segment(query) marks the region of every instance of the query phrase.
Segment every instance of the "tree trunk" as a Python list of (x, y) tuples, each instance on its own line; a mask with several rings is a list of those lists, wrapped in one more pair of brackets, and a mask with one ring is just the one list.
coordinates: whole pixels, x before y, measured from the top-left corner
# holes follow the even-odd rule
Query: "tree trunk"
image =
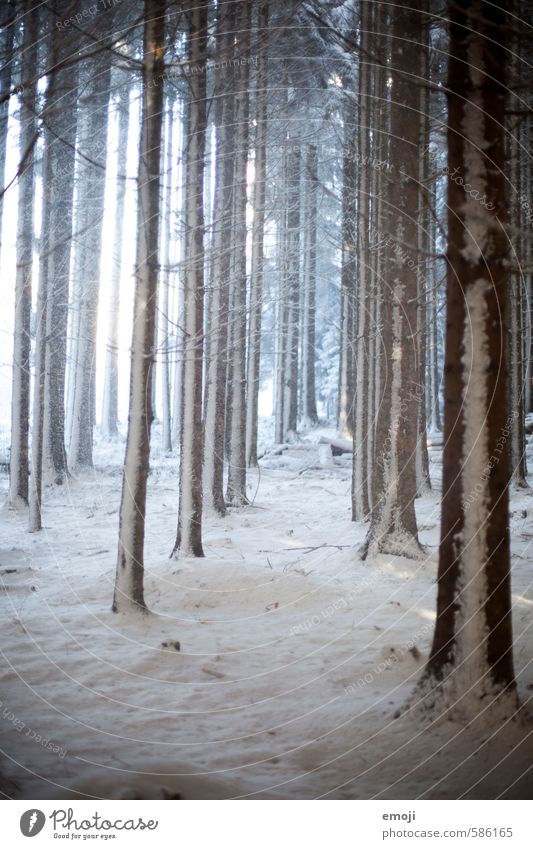
[(307, 427), (318, 424), (315, 375), (316, 367), (316, 293), (317, 271), (317, 226), (318, 204), (318, 151), (316, 145), (309, 145), (307, 152), (305, 180), (307, 185), (306, 198), (304, 244), (304, 278), (302, 348), (302, 415)]
[[(432, 650), (420, 687), (428, 710), (472, 720), (481, 709), (500, 707), (510, 716), (516, 707), (512, 651), (508, 493), (509, 475), (509, 436), (512, 413), (509, 409), (507, 358), (507, 294), (509, 283), (507, 239), (503, 226), (507, 211), (504, 142), (504, 117), (506, 93), (506, 15), (502, 8), (479, 0), (469, 0), (458, 6), (451, 2), (447, 11), (451, 20), (448, 81), (448, 254), (445, 371), (445, 415), (441, 533), (436, 626)], [(476, 198), (464, 189), (469, 183), (476, 188)]]
[[(0, 188), (5, 187), (5, 171), (10, 101), (10, 93), (12, 85), (12, 72), (14, 64), (14, 42), (16, 22), (16, 8), (14, 0), (9, 0), (2, 11), (2, 18), (0, 48)], [(0, 195), (0, 254), (1, 250), (3, 219), (4, 197), (3, 191)], [(22, 73), (23, 79), (31, 79)], [(23, 66), (27, 70), (27, 62)]]
[[(77, 66), (62, 67), (62, 63), (71, 56), (76, 47), (76, 37), (66, 39), (62, 32), (52, 27), (51, 43), (50, 70), (43, 117), (45, 148), (43, 156), (43, 192), (50, 207), (46, 214), (48, 221), (47, 230), (41, 229), (41, 259), (47, 265), (45, 351), (45, 371), (43, 445), (44, 481), (62, 484), (67, 473), (67, 458), (65, 446), (65, 380), (70, 268), (71, 256), (76, 136), (78, 108)], [(62, 0), (55, 5), (55, 13), (62, 18), (71, 6), (68, 0)]]
[[(28, 504), (30, 388), (30, 371), (33, 255), (34, 227), (35, 148), (37, 136), (36, 107), (36, 83), (29, 83), (21, 94), (19, 150), (24, 166), (18, 182), (19, 189), (17, 221), (15, 303), (13, 368), (12, 385), (12, 402), (9, 505), (14, 508)], [(38, 65), (38, 46), (39, 12), (29, 0), (25, 0), (23, 7), (24, 15), (24, 30), (22, 79), (30, 79)]]
[(161, 78), (163, 67), (166, 0), (145, 0), (144, 13), (142, 107), (138, 184), (138, 208), (136, 274), (131, 362), (129, 419), (120, 511), (118, 559), (112, 611), (146, 610), (143, 585), (144, 569), (144, 543), (147, 477), (149, 469), (150, 431), (153, 416), (151, 402), (152, 365), (154, 352), (158, 274), (158, 221), (160, 210), (160, 167), (163, 97)]
[(419, 405), (417, 393), (419, 371), (416, 336), (417, 318), (417, 264), (415, 259), (417, 242), (417, 223), (413, 211), (418, 209), (419, 129), (418, 125), (419, 95), (412, 77), (412, 60), (404, 42), (420, 43), (421, 20), (419, 0), (407, 10), (398, 3), (392, 8), (391, 73), (392, 77), (391, 136), (394, 142), (391, 146), (390, 163), (394, 178), (389, 181), (384, 219), (389, 245), (383, 274), (387, 287), (381, 302), (381, 326), (383, 355), (384, 359), (374, 447), (375, 464), (379, 469), (378, 485), (376, 489), (369, 530), (362, 555), (385, 553), (414, 557), (420, 556), (414, 502), (416, 495), (416, 457)]
[(187, 153), (185, 187), (187, 213), (184, 294), (184, 338), (182, 408), (182, 420), (180, 436), (180, 481), (178, 526), (173, 555), (180, 551), (183, 555), (203, 556), (202, 537), (202, 467), (203, 437), (202, 406), (203, 377), (204, 221), (203, 199), (204, 195), (205, 143), (207, 119), (206, 94), (207, 33), (208, 17), (207, 5), (192, 5), (186, 13), (188, 28), (188, 62), (200, 72), (191, 76), (189, 87), (190, 97), (188, 130), (185, 146)]
[(370, 5), (366, 3), (361, 7), (361, 56), (359, 74), (359, 107), (358, 150), (359, 166), (358, 170), (357, 207), (358, 216), (357, 229), (358, 262), (357, 273), (357, 297), (354, 412), (353, 428), (354, 442), (352, 481), (352, 520), (365, 520), (370, 511), (367, 480), (369, 472), (367, 461), (368, 392), (370, 359), (369, 325), (370, 303), (369, 278), (370, 259), (369, 252), (370, 226), (370, 114), (370, 82), (369, 63), (367, 58), (369, 47), (369, 34), (372, 28), (370, 18), (372, 11)]
[(79, 471), (93, 466), (93, 438), (95, 419), (95, 380), (98, 301), (100, 282), (100, 267), (106, 179), (108, 114), (111, 72), (109, 54), (89, 61), (87, 70), (88, 78), (85, 89), (89, 114), (87, 125), (87, 138), (78, 140), (83, 157), (80, 178), (82, 200), (90, 215), (88, 225), (84, 233), (79, 235), (79, 248), (82, 256), (80, 264), (80, 334), (77, 350), (76, 377), (74, 389), (72, 434), (69, 450), (69, 463), (72, 470)]
[[(203, 485), (205, 506), (213, 509), (220, 515), (225, 515), (224, 480), (228, 343), (230, 265), (231, 256), (234, 190), (233, 186), (235, 137), (234, 133), (235, 121), (233, 99), (231, 95), (231, 85), (234, 78), (230, 65), (217, 81), (215, 118), (216, 122), (216, 150), (213, 225), (212, 256), (208, 307), (209, 344), (207, 353)], [(233, 37), (235, 8), (232, 3), (223, 2), (220, 6), (217, 24), (217, 62), (231, 61), (234, 52)]]
[(258, 401), (260, 382), (261, 331), (262, 321), (263, 276), (264, 254), (263, 250), (264, 236), (266, 188), (266, 151), (268, 84), (268, 51), (267, 47), (269, 7), (269, 0), (262, 0), (258, 11), (259, 63), (256, 84), (256, 121), (252, 245), (249, 336), (248, 343), (246, 416), (246, 463), (248, 467), (257, 467)]
[(248, 503), (246, 492), (246, 310), (247, 275), (246, 253), (247, 231), (246, 213), (247, 207), (247, 174), (249, 139), (249, 71), (251, 8), (249, 2), (236, 3), (236, 18), (239, 30), (236, 49), (241, 61), (240, 71), (237, 75), (235, 98), (235, 122), (237, 129), (237, 146), (235, 156), (234, 232), (233, 241), (234, 248), (231, 290), (230, 341), (231, 380), (229, 384), (228, 393), (231, 412), (229, 439), (228, 477), (226, 495), (226, 502), (234, 506), (242, 506)]
[(105, 368), (103, 399), (102, 432), (108, 438), (116, 437), (118, 433), (118, 382), (119, 376), (118, 365), (120, 295), (120, 285), (122, 269), (122, 255), (126, 188), (128, 140), (129, 131), (130, 92), (128, 84), (124, 83), (120, 89), (117, 105), (118, 116), (117, 165), (113, 244), (113, 260), (111, 274)]
[(172, 142), (174, 107), (173, 101), (169, 99), (168, 106), (167, 123), (165, 135), (166, 143), (166, 167), (164, 209), (164, 245), (159, 328), (160, 326), (161, 376), (162, 402), (162, 450), (168, 454), (172, 449), (171, 432), (171, 403), (170, 380), (169, 351), (169, 335), (170, 271), (171, 254), (170, 247), (172, 236), (172, 206), (173, 188), (172, 184), (173, 146)]
[(298, 424), (299, 352), (300, 306), (300, 206), (301, 146), (298, 139), (289, 140), (287, 179), (287, 223), (286, 246), (286, 276), (284, 287), (287, 293), (287, 324), (284, 409), (284, 434), (296, 433)]

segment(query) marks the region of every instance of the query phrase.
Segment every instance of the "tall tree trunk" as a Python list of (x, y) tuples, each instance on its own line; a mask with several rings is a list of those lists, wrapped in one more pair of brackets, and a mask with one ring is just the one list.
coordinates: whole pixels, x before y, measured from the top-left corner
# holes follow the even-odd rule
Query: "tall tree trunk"
[(204, 286), (204, 189), (205, 143), (207, 119), (206, 96), (207, 33), (208, 17), (207, 6), (196, 1), (187, 11), (188, 36), (187, 58), (191, 67), (198, 68), (198, 73), (191, 76), (189, 88), (190, 100), (188, 130), (185, 146), (187, 152), (186, 167), (186, 239), (184, 301), (184, 347), (183, 364), (182, 417), (180, 437), (180, 472), (178, 526), (173, 554), (179, 551), (185, 555), (203, 556), (202, 537), (202, 473), (203, 427), (202, 415)]
[[(45, 350), (45, 371), (43, 445), (44, 482), (62, 483), (67, 473), (67, 458), (65, 446), (65, 388), (69, 287), (71, 255), (76, 140), (78, 108), (78, 66), (63, 67), (62, 63), (70, 57), (76, 48), (76, 36), (66, 39), (63, 33), (53, 26), (51, 40), (50, 70), (43, 114), (44, 138), (44, 192), (50, 207), (46, 214), (48, 221), (46, 232), (42, 227), (41, 250), (42, 261), (47, 264)], [(48, 16), (55, 25), (56, 16), (65, 17), (71, 6), (69, 0), (57, 0), (53, 15)]]
[(171, 260), (170, 246), (172, 238), (172, 207), (173, 187), (172, 183), (173, 147), (172, 141), (174, 108), (173, 101), (169, 98), (166, 130), (165, 134), (166, 144), (166, 150), (164, 212), (164, 239), (163, 262), (159, 328), (160, 326), (161, 376), (162, 402), (162, 450), (167, 453), (172, 450), (171, 431), (171, 403), (170, 380), (169, 349), (170, 264)]
[[(205, 506), (213, 509), (220, 515), (225, 515), (226, 509), (224, 494), (224, 470), (227, 382), (230, 267), (233, 223), (235, 127), (234, 102), (231, 93), (231, 85), (234, 77), (230, 65), (217, 81), (215, 110), (216, 130), (216, 147), (212, 255), (208, 309), (209, 343), (207, 354), (203, 483)], [(229, 62), (233, 59), (234, 45), (235, 8), (233, 3), (224, 2), (220, 4), (217, 24), (217, 63)]]
[[(479, 712), (498, 705), (511, 716), (516, 706), (512, 651), (508, 493), (510, 420), (507, 365), (507, 292), (509, 284), (507, 241), (504, 225), (507, 211), (504, 142), (504, 118), (506, 94), (506, 13), (500, 6), (479, 0), (466, 0), (460, 5), (449, 3), (450, 31), (448, 85), (448, 252), (445, 374), (445, 416), (441, 534), (438, 581), (437, 620), (432, 650), (420, 687), (428, 709), (471, 719)], [(487, 202), (483, 205), (464, 188), (470, 183)]]
[(119, 376), (118, 365), (120, 295), (120, 284), (122, 269), (124, 218), (126, 187), (130, 100), (129, 86), (124, 82), (120, 89), (117, 105), (118, 117), (117, 164), (113, 243), (113, 259), (111, 273), (104, 384), (103, 399), (102, 428), (104, 436), (110, 438), (118, 435), (118, 382)]
[[(354, 372), (355, 366), (354, 347), (356, 343), (355, 334), (355, 297), (357, 242), (357, 157), (356, 110), (350, 77), (345, 82), (346, 89), (344, 111), (344, 144), (342, 170), (342, 256), (341, 279), (340, 316), (339, 400), (338, 427), (340, 434), (353, 438), (354, 414)], [(367, 70), (361, 68), (362, 79), (366, 79)], [(367, 132), (367, 128), (362, 126), (359, 131), (361, 135)], [(361, 107), (363, 112), (367, 109), (367, 103)], [(359, 169), (366, 168), (362, 162)]]
[(415, 254), (417, 243), (417, 223), (413, 213), (418, 207), (419, 130), (418, 126), (419, 94), (412, 77), (412, 59), (404, 43), (419, 43), (421, 29), (420, 0), (416, 0), (407, 11), (398, 1), (392, 9), (391, 73), (392, 77), (391, 130), (392, 143), (390, 161), (394, 176), (389, 184), (384, 218), (393, 249), (386, 255), (389, 261), (383, 272), (388, 287), (381, 301), (381, 320), (384, 363), (381, 385), (380, 407), (374, 445), (375, 464), (380, 470), (368, 535), (362, 553), (384, 553), (415, 557), (420, 556), (414, 502), (416, 495), (416, 456), (419, 404), (416, 392), (419, 372), (416, 337), (417, 317), (417, 283), (416, 262), (408, 253)]
[(158, 221), (160, 210), (160, 168), (163, 98), (161, 76), (164, 66), (164, 35), (166, 0), (145, 0), (144, 12), (142, 108), (138, 184), (138, 204), (136, 276), (131, 362), (129, 419), (120, 511), (119, 538), (116, 578), (112, 610), (116, 612), (132, 609), (145, 611), (144, 588), (144, 544), (147, 478), (149, 469), (150, 431), (153, 416), (151, 402), (152, 365), (154, 352), (158, 274)]
[(80, 336), (78, 344), (73, 406), (73, 419), (71, 439), (69, 450), (69, 463), (72, 471), (93, 467), (93, 438), (95, 419), (95, 383), (97, 322), (106, 177), (108, 114), (111, 75), (110, 58), (108, 54), (88, 61), (88, 77), (85, 94), (90, 111), (87, 127), (87, 137), (79, 142), (84, 159), (80, 180), (83, 187), (83, 202), (90, 211), (90, 219), (87, 229), (80, 237), (80, 249), (82, 253), (80, 297)]
[(247, 263), (246, 258), (247, 228), (246, 216), (247, 204), (247, 175), (249, 140), (249, 73), (251, 6), (246, 2), (238, 2), (236, 6), (236, 17), (239, 29), (236, 48), (241, 64), (236, 80), (235, 105), (235, 121), (237, 129), (237, 147), (235, 155), (234, 196), (234, 251), (231, 289), (230, 340), (231, 379), (228, 390), (231, 414), (229, 437), (228, 477), (225, 502), (234, 506), (241, 506), (247, 504), (246, 482), (246, 326)]
[(318, 423), (315, 376), (316, 362), (316, 291), (317, 269), (317, 227), (318, 205), (318, 150), (316, 145), (309, 145), (307, 151), (305, 175), (307, 188), (306, 197), (304, 243), (304, 266), (305, 274), (304, 281), (302, 347), (302, 415), (307, 425), (312, 426)]
[(264, 236), (266, 188), (266, 149), (268, 86), (268, 39), (269, 0), (261, 0), (257, 21), (259, 44), (258, 71), (256, 81), (256, 122), (252, 244), (249, 333), (248, 344), (246, 416), (246, 464), (250, 467), (257, 466), (258, 409), (258, 399), (260, 383), (260, 368), (264, 254), (263, 250)]
[(359, 109), (358, 148), (359, 167), (358, 171), (357, 208), (358, 217), (357, 230), (358, 261), (357, 274), (357, 298), (354, 411), (353, 431), (354, 439), (352, 485), (352, 520), (362, 520), (367, 518), (370, 510), (367, 480), (369, 472), (367, 457), (368, 394), (370, 357), (369, 336), (370, 295), (369, 280), (370, 259), (369, 252), (370, 226), (370, 119), (371, 113), (370, 90), (370, 73), (368, 51), (370, 46), (371, 18), (372, 11), (370, 4), (364, 3), (361, 8), (361, 54), (359, 70)]
[[(21, 160), (25, 163), (19, 178), (19, 188), (17, 222), (15, 302), (14, 341), (12, 384), (12, 403), (9, 505), (14, 508), (28, 504), (29, 445), (31, 325), (34, 224), (35, 149), (37, 137), (36, 104), (36, 83), (28, 83), (21, 94), (19, 146)], [(23, 5), (24, 19), (24, 30), (22, 79), (30, 79), (38, 65), (38, 43), (39, 13), (30, 0), (25, 0)]]
[[(10, 99), (10, 93), (12, 85), (12, 72), (14, 64), (14, 49), (16, 10), (15, 2), (9, 0), (1, 11), (2, 19), (0, 41), (0, 190), (5, 186), (5, 166), (6, 162)], [(3, 222), (4, 192), (0, 191), (0, 255), (1, 251)], [(27, 63), (24, 63), (24, 68), (27, 69)], [(23, 74), (24, 79), (30, 79)]]

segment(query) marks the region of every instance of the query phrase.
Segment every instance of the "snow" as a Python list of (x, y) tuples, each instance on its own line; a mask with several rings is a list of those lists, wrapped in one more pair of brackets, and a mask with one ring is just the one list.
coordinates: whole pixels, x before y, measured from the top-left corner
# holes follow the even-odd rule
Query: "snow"
[[(0, 712), (1, 772), (19, 786), (14, 792), (26, 798), (69, 797), (167, 798), (180, 794), (185, 798), (448, 798), (529, 797), (532, 789), (530, 727), (516, 722), (493, 726), (481, 715), (468, 724), (424, 720), (413, 712), (398, 714), (409, 699), (429, 651), (435, 614), (436, 551), (439, 521), (436, 492), (417, 499), (417, 519), (427, 557), (417, 561), (381, 555), (362, 563), (357, 556), (367, 525), (350, 521), (350, 457), (336, 457), (327, 469), (318, 463), (318, 439), (329, 431), (317, 430), (303, 442), (287, 445), (280, 455), (270, 451), (258, 470), (249, 471), (248, 492), (252, 504), (223, 518), (207, 513), (204, 524), (205, 559), (169, 559), (175, 538), (178, 458), (155, 453), (151, 461), (146, 533), (146, 600), (152, 615), (112, 614), (123, 442), (95, 444), (96, 469), (45, 495), (43, 533), (28, 535), (22, 514), (5, 510), (0, 514), (0, 560), (3, 669)], [(529, 661), (533, 654), (532, 611), (531, 496), (521, 491), (513, 496), (513, 586), (515, 657), (520, 696), (526, 703), (533, 685)], [(430, 447), (432, 482), (439, 487), (441, 446)]]

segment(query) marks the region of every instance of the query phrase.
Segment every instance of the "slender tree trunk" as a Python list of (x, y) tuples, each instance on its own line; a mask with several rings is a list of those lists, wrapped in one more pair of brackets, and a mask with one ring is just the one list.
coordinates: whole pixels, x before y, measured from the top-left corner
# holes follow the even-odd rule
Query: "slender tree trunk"
[[(477, 0), (466, 0), (459, 6), (449, 3), (450, 31), (448, 84), (448, 175), (462, 174), (462, 181), (448, 177), (448, 250), (443, 487), (436, 626), (432, 650), (420, 687), (427, 709), (471, 720), (483, 706), (483, 712), (498, 705), (510, 716), (516, 707), (512, 649), (508, 493), (510, 420), (507, 361), (507, 292), (509, 284), (507, 237), (504, 228), (507, 210), (504, 141), (504, 118), (506, 94), (506, 12), (499, 6)], [(484, 206), (463, 188), (465, 184), (475, 185), (478, 196), (486, 196)]]
[(299, 348), (300, 303), (300, 188), (301, 166), (301, 145), (295, 138), (290, 144), (288, 155), (287, 184), (287, 224), (286, 247), (286, 278), (284, 286), (287, 293), (287, 323), (284, 409), (284, 433), (296, 433), (297, 429), (299, 370), (298, 352)]
[[(36, 108), (36, 83), (29, 83), (21, 94), (19, 148), (24, 167), (18, 182), (19, 189), (17, 221), (15, 303), (13, 367), (9, 503), (12, 508), (26, 505), (28, 501), (30, 389), (30, 372), (33, 255), (34, 229), (35, 150), (37, 135)], [(24, 30), (22, 79), (30, 79), (38, 65), (38, 43), (39, 13), (30, 0), (25, 0), (23, 5), (24, 17)]]
[(246, 462), (249, 467), (257, 467), (258, 407), (258, 399), (260, 383), (261, 329), (262, 323), (263, 274), (264, 256), (263, 248), (264, 238), (266, 188), (266, 151), (268, 84), (268, 55), (267, 42), (268, 32), (269, 0), (261, 0), (258, 14), (259, 62), (256, 83), (256, 122), (252, 244), (250, 304), (247, 375), (246, 420)]
[(170, 264), (171, 260), (170, 245), (172, 237), (172, 205), (171, 201), (173, 194), (172, 180), (173, 146), (172, 142), (174, 107), (173, 101), (169, 100), (168, 107), (167, 124), (165, 136), (166, 140), (166, 160), (164, 236), (163, 268), (161, 292), (160, 317), (161, 384), (162, 392), (162, 450), (167, 453), (172, 450), (171, 431), (171, 403), (170, 380), (169, 349)]
[(119, 378), (118, 363), (120, 296), (120, 285), (122, 269), (122, 258), (127, 167), (127, 156), (129, 129), (130, 95), (129, 86), (124, 83), (120, 89), (117, 105), (118, 116), (117, 165), (113, 244), (113, 259), (111, 275), (104, 383), (103, 399), (102, 432), (109, 439), (118, 435), (118, 382)]
[[(12, 85), (12, 71), (14, 63), (14, 47), (16, 11), (15, 1), (9, 0), (2, 10), (2, 21), (0, 43), (0, 188), (5, 186), (5, 166), (6, 162), (10, 99), (9, 95)], [(2, 191), (0, 198), (0, 254), (1, 250), (3, 221), (4, 196)]]
[[(354, 349), (356, 344), (355, 333), (355, 299), (357, 240), (357, 176), (358, 172), (357, 163), (356, 107), (353, 102), (354, 95), (348, 78), (345, 82), (346, 88), (344, 114), (344, 136), (342, 196), (342, 248), (340, 328), (339, 389), (339, 403), (338, 428), (341, 435), (353, 438), (354, 416), (354, 378), (355, 364)], [(367, 128), (360, 126), (360, 134), (367, 132)], [(361, 73), (364, 80), (367, 72), (363, 69)], [(365, 168), (364, 164), (360, 163), (359, 169)], [(363, 111), (368, 107), (366, 102)]]
[(370, 257), (368, 248), (370, 235), (370, 166), (370, 76), (368, 56), (372, 9), (366, 2), (361, 9), (361, 44), (362, 50), (359, 72), (359, 125), (358, 154), (359, 158), (357, 243), (358, 247), (356, 337), (354, 411), (353, 431), (354, 435), (352, 486), (352, 520), (363, 520), (367, 518), (370, 510), (367, 480), (370, 471), (367, 464), (367, 442), (369, 366), (369, 309), (370, 305), (369, 282)]
[(241, 58), (240, 72), (237, 76), (235, 98), (235, 121), (237, 129), (237, 148), (235, 156), (234, 233), (234, 249), (232, 283), (230, 325), (229, 329), (230, 337), (231, 379), (228, 392), (231, 414), (226, 502), (234, 506), (242, 506), (248, 503), (246, 492), (246, 316), (247, 271), (246, 256), (247, 228), (246, 216), (247, 204), (247, 174), (249, 139), (249, 71), (251, 8), (249, 3), (241, 2), (236, 4), (236, 15), (239, 31), (237, 35), (237, 53)]
[(142, 107), (138, 186), (138, 220), (135, 301), (131, 357), (130, 400), (127, 443), (125, 456), (120, 513), (118, 559), (113, 604), (113, 612), (133, 609), (145, 612), (144, 588), (144, 544), (147, 478), (149, 469), (150, 432), (153, 415), (151, 401), (152, 364), (154, 352), (158, 274), (158, 221), (160, 209), (160, 168), (163, 98), (161, 79), (163, 67), (166, 0), (145, 0), (144, 13)]
[[(53, 27), (51, 41), (50, 72), (43, 115), (45, 148), (44, 157), (46, 164), (44, 191), (50, 205), (47, 215), (48, 222), (45, 239), (41, 239), (41, 253), (46, 245), (43, 259), (47, 265), (45, 351), (45, 372), (43, 446), (44, 481), (61, 484), (67, 474), (67, 458), (65, 446), (65, 388), (69, 287), (71, 255), (76, 141), (78, 108), (77, 66), (62, 67), (62, 63), (71, 55), (76, 46), (76, 37), (66, 39), (63, 33)], [(63, 18), (70, 6), (69, 0), (58, 0), (54, 11)], [(55, 15), (47, 15), (55, 23)]]
[(189, 88), (190, 98), (188, 131), (185, 147), (187, 152), (186, 169), (186, 205), (187, 209), (184, 300), (184, 342), (182, 408), (182, 420), (180, 436), (180, 485), (177, 535), (173, 553), (177, 555), (178, 551), (185, 555), (203, 556), (202, 537), (202, 469), (203, 437), (202, 406), (203, 379), (204, 223), (204, 211), (203, 207), (206, 129), (207, 121), (206, 96), (207, 31), (208, 17), (207, 5), (196, 3), (187, 10), (188, 38), (187, 57), (191, 67), (197, 67), (199, 72), (191, 76)]
[[(224, 466), (226, 419), (229, 305), (230, 267), (232, 238), (234, 190), (235, 116), (231, 87), (234, 77), (229, 65), (217, 82), (215, 115), (216, 125), (216, 148), (212, 256), (208, 310), (209, 344), (207, 353), (203, 485), (205, 506), (213, 509), (220, 515), (225, 515), (226, 509), (224, 494)], [(217, 24), (217, 59), (219, 63), (232, 61), (234, 49), (235, 6), (231, 3), (223, 2), (220, 6)]]
[(305, 273), (303, 307), (302, 372), (302, 414), (307, 425), (312, 426), (318, 423), (315, 376), (316, 362), (316, 290), (317, 268), (317, 228), (318, 206), (318, 150), (316, 145), (310, 145), (307, 150), (306, 171), (307, 190), (306, 195), (306, 223), (304, 235), (304, 263)]

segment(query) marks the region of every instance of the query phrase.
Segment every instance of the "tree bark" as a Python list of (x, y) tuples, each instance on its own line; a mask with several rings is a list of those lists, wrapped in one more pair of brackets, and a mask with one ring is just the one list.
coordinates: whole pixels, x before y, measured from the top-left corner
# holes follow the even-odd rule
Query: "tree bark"
[(264, 237), (266, 188), (266, 146), (267, 124), (268, 82), (268, 38), (269, 0), (262, 0), (259, 8), (257, 21), (259, 44), (258, 69), (256, 81), (256, 113), (255, 164), (253, 202), (253, 215), (249, 330), (248, 343), (246, 416), (246, 463), (249, 468), (258, 466), (257, 451), (258, 423), (258, 399), (260, 383), (260, 367), (264, 253), (263, 249)]
[(376, 411), (377, 424), (374, 447), (375, 464), (379, 471), (369, 530), (362, 555), (384, 553), (414, 557), (420, 556), (414, 501), (416, 496), (416, 458), (419, 406), (417, 394), (419, 370), (416, 335), (417, 321), (417, 280), (416, 265), (417, 223), (413, 211), (418, 209), (419, 130), (418, 125), (419, 99), (418, 90), (412, 78), (412, 59), (404, 43), (419, 43), (421, 29), (420, 0), (416, 0), (407, 11), (399, 2), (392, 7), (391, 73), (392, 77), (391, 102), (391, 137), (395, 140), (391, 147), (390, 163), (394, 178), (389, 181), (384, 217), (388, 246), (383, 274), (387, 287), (381, 302), (381, 329), (384, 362), (381, 383), (380, 409)]
[(86, 138), (80, 138), (79, 145), (83, 157), (79, 175), (81, 194), (80, 200), (88, 211), (89, 217), (85, 231), (78, 236), (80, 253), (79, 304), (79, 333), (73, 403), (72, 430), (69, 451), (69, 464), (72, 471), (79, 471), (93, 467), (93, 439), (95, 420), (95, 390), (96, 342), (105, 192), (107, 153), (108, 113), (111, 75), (110, 55), (89, 60), (85, 90), (89, 112)]
[[(36, 105), (36, 83), (29, 83), (21, 94), (19, 150), (24, 166), (18, 182), (19, 190), (17, 220), (15, 302), (11, 435), (9, 504), (13, 509), (28, 504), (29, 449), (30, 379), (31, 326), (34, 226), (35, 150), (37, 136)], [(23, 3), (24, 21), (23, 59), (22, 74), (23, 79), (30, 79), (38, 65), (38, 46), (39, 12), (29, 0)]]
[(246, 253), (247, 231), (246, 213), (247, 207), (247, 175), (249, 140), (249, 71), (251, 8), (249, 2), (236, 3), (236, 15), (239, 31), (237, 35), (237, 54), (241, 60), (240, 71), (236, 76), (235, 111), (235, 121), (237, 129), (237, 149), (235, 154), (234, 195), (234, 229), (233, 244), (234, 248), (231, 290), (231, 308), (229, 328), (229, 353), (231, 364), (231, 379), (229, 383), (228, 396), (231, 407), (231, 420), (229, 424), (229, 442), (228, 475), (226, 494), (226, 503), (236, 507), (248, 504), (246, 489), (246, 309), (247, 275)]
[(188, 130), (185, 146), (187, 153), (185, 187), (187, 213), (184, 294), (184, 340), (182, 406), (182, 420), (180, 436), (180, 481), (178, 527), (173, 553), (203, 557), (202, 536), (202, 476), (203, 432), (202, 409), (204, 309), (204, 211), (203, 207), (206, 129), (207, 121), (206, 90), (207, 35), (208, 15), (207, 6), (196, 1), (187, 11), (187, 59), (192, 67), (198, 67), (198, 73), (191, 76), (189, 88), (190, 98)]
[[(460, 5), (449, 3), (450, 33), (448, 84), (448, 246), (443, 487), (436, 626), (431, 654), (419, 689), (427, 709), (471, 720), (483, 706), (485, 717), (498, 707), (509, 716), (516, 708), (512, 650), (508, 493), (510, 420), (507, 361), (507, 294), (509, 283), (507, 240), (504, 227), (507, 211), (504, 141), (504, 118), (506, 95), (506, 13), (500, 6), (476, 0), (468, 0)], [(486, 199), (483, 205), (464, 188), (470, 183)]]
[(117, 105), (118, 116), (117, 165), (113, 243), (113, 261), (111, 275), (104, 383), (103, 399), (102, 430), (105, 437), (110, 438), (118, 436), (118, 383), (119, 379), (118, 360), (119, 333), (120, 292), (126, 188), (130, 101), (129, 86), (124, 82), (120, 89)]
[(131, 358), (130, 399), (127, 443), (126, 447), (119, 524), (119, 541), (115, 587), (112, 608), (114, 612), (129, 610), (145, 611), (144, 588), (144, 544), (147, 478), (149, 470), (150, 432), (153, 415), (151, 401), (152, 366), (154, 351), (158, 273), (158, 221), (160, 210), (160, 168), (163, 98), (161, 75), (163, 70), (166, 0), (145, 0), (144, 11), (142, 109), (138, 183), (138, 209), (134, 312)]

